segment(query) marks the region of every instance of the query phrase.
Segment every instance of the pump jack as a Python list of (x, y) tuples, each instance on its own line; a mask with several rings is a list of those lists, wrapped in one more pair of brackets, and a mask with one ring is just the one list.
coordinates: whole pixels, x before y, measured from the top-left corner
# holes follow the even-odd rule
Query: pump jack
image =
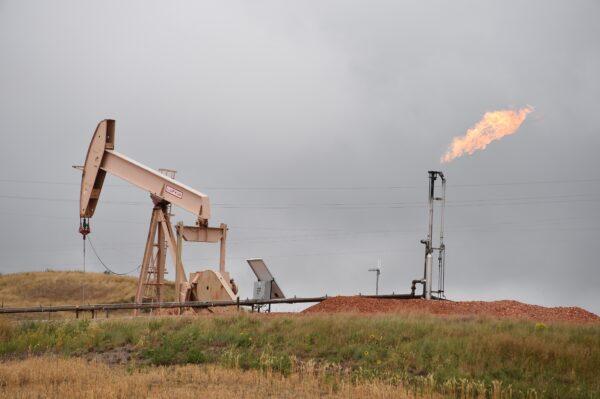
[[(170, 252), (175, 268), (175, 289), (178, 302), (201, 300), (235, 300), (237, 291), (225, 268), (227, 225), (221, 223), (219, 227), (209, 227), (210, 205), (208, 196), (175, 180), (172, 172), (170, 177), (146, 166), (115, 151), (115, 121), (107, 118), (98, 124), (89, 146), (84, 166), (77, 169), (82, 169), (82, 177), (80, 195), (80, 233), (85, 237), (90, 232), (89, 221), (97, 206), (106, 174), (112, 174), (150, 193), (153, 204), (151, 219), (136, 291), (135, 303), (150, 302), (162, 302), (164, 298), (165, 275), (167, 251)], [(191, 273), (188, 281), (182, 260), (183, 240), (194, 242), (220, 243), (219, 271), (207, 270)], [(184, 226), (182, 222), (177, 224), (175, 238), (170, 218), (170, 205), (175, 205), (196, 215), (197, 219), (195, 226)]]

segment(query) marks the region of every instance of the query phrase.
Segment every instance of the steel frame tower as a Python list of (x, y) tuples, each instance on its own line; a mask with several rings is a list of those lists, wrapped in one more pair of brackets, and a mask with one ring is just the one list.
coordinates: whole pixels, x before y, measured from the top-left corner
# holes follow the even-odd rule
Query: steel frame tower
[[(446, 191), (446, 179), (442, 171), (429, 171), (428, 210), (428, 223), (427, 238), (420, 241), (425, 245), (424, 264), (424, 273), (422, 279), (413, 280), (411, 288), (412, 295), (415, 295), (416, 284), (423, 284), (422, 298), (431, 299), (433, 294), (437, 294), (439, 298), (445, 298), (445, 255), (444, 232), (444, 218)], [(436, 201), (440, 203), (440, 226), (439, 239), (436, 247), (434, 243), (434, 210)], [(438, 285), (437, 290), (432, 290), (433, 279), (432, 264), (435, 251), (437, 252), (438, 266)], [(439, 176), (441, 183), (441, 195), (436, 197), (436, 181)]]

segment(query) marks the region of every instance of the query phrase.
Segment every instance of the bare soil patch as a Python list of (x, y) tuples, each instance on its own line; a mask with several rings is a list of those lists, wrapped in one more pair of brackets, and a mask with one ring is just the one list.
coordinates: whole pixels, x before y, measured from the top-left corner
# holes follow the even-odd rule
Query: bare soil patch
[(337, 296), (328, 299), (304, 310), (303, 313), (362, 313), (367, 314), (388, 313), (425, 314), (451, 316), (449, 315), (470, 316), (484, 316), (504, 318), (525, 319), (542, 322), (600, 322), (600, 317), (579, 307), (546, 307), (527, 304), (512, 300), (490, 301), (470, 301), (462, 302), (415, 299), (380, 299), (357, 296)]

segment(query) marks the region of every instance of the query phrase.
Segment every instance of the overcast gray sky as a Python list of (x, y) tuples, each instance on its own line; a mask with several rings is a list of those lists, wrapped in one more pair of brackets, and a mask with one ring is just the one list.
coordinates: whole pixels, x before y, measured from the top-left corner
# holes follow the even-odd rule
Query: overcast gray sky
[[(578, 305), (600, 314), (598, 239), (600, 223), (600, 77), (600, 4), (596, 1), (226, 1), (214, 2), (192, 1), (0, 1), (0, 130), (2, 137), (0, 164), (0, 272), (82, 268), (81, 237), (77, 232), (79, 175), (70, 165), (82, 163), (94, 128), (101, 119), (116, 118), (116, 150), (152, 167), (178, 169), (178, 179), (209, 195), (213, 206), (212, 224), (227, 223), (231, 226), (228, 265), (244, 296), (251, 296), (253, 276), (243, 259), (263, 256), (287, 294), (300, 296), (366, 293), (374, 290), (374, 276), (366, 270), (382, 259), (382, 292), (408, 292), (411, 280), (422, 275), (423, 248), (419, 241), (426, 233), (427, 169), (442, 169), (448, 177), (447, 244), (447, 294), (450, 299), (514, 299), (544, 305)], [(140, 263), (152, 205), (147, 194), (109, 176), (93, 221), (91, 238), (105, 262), (117, 271), (131, 270)], [(535, 108), (516, 134), (491, 144), (486, 150), (441, 166), (439, 160), (454, 136), (463, 135), (487, 111), (528, 105)], [(183, 258), (188, 271), (217, 266), (218, 247), (188, 244)], [(88, 253), (88, 270), (102, 271), (101, 265)], [(176, 220), (194, 221), (190, 215), (178, 210)]]

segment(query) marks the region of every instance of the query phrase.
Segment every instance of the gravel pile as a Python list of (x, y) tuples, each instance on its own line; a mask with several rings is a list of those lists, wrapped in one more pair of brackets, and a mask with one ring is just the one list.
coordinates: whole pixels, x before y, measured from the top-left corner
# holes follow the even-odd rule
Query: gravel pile
[(487, 302), (481, 301), (458, 302), (448, 301), (428, 301), (420, 299), (379, 299), (356, 296), (337, 296), (328, 299), (304, 310), (304, 313), (345, 313), (349, 312), (364, 313), (391, 313), (449, 315), (459, 315), (466, 316), (470, 315), (525, 319), (543, 322), (559, 321), (574, 322), (600, 322), (600, 317), (581, 308), (575, 307), (547, 307), (525, 304), (517, 301), (507, 300)]

